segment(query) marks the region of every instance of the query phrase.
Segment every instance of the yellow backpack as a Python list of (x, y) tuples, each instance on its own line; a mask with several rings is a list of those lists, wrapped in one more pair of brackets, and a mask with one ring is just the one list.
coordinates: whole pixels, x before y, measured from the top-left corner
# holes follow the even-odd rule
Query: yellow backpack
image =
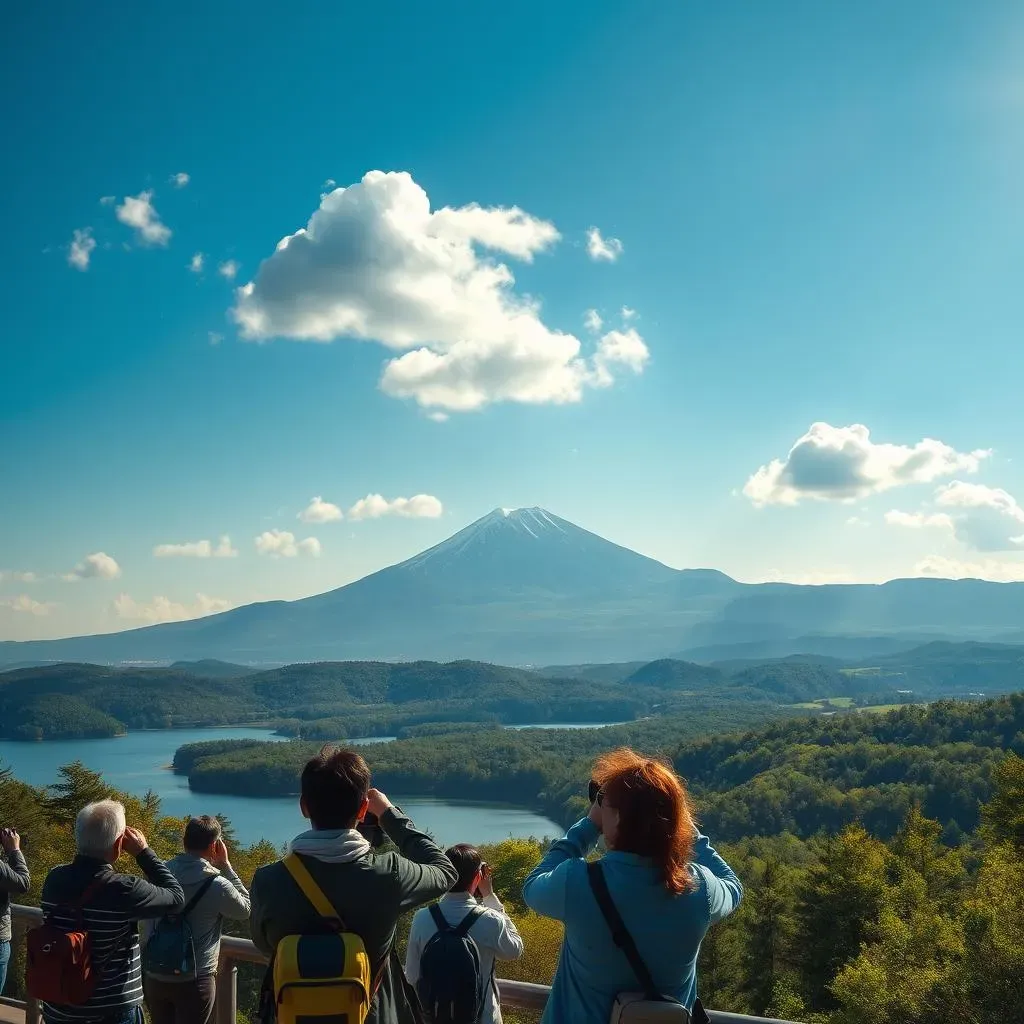
[(336, 1024), (363, 1024), (376, 990), (371, 984), (370, 962), (362, 938), (345, 930), (345, 923), (297, 855), (289, 854), (282, 862), (314, 908), (329, 922), (337, 922), (337, 931), (325, 934), (300, 934), (284, 936), (277, 945), (272, 968), (272, 982), (277, 1024)]

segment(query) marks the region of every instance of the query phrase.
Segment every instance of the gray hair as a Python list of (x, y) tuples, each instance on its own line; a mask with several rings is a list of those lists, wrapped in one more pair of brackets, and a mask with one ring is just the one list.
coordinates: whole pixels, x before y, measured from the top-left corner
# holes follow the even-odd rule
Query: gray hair
[(89, 804), (78, 813), (75, 825), (76, 852), (87, 856), (100, 857), (107, 855), (126, 828), (126, 819), (124, 806), (119, 802), (108, 799)]

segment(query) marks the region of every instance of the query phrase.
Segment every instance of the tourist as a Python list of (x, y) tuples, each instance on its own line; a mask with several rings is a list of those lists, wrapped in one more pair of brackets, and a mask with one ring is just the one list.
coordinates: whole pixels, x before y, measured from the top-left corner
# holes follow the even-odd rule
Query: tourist
[[(357, 753), (327, 746), (307, 763), (302, 773), (300, 809), (312, 826), (289, 843), (289, 855), (294, 853), (348, 930), (361, 938), (369, 956), (373, 995), (367, 1019), (371, 1024), (404, 1024), (416, 1021), (415, 993), (409, 991), (395, 949), (397, 921), (402, 914), (445, 894), (457, 879), (457, 872), (441, 849), (378, 790), (370, 788), (370, 770)], [(257, 870), (251, 886), (251, 933), (254, 944), (270, 957), (284, 936), (322, 932), (324, 918), (310, 903), (282, 860)], [(356, 827), (368, 813), (373, 815), (398, 852), (376, 853)]]
[[(183, 852), (167, 862), (166, 866), (182, 887), (185, 901), (181, 914), (187, 925), (193, 951), (191, 968), (185, 976), (168, 974), (154, 968), (152, 959), (145, 958), (144, 990), (151, 1024), (209, 1024), (213, 1016), (222, 926), (224, 920), (246, 920), (250, 912), (249, 894), (231, 864), (218, 819), (210, 816), (190, 817), (184, 831)], [(151, 927), (146, 929), (148, 939), (159, 932)], [(169, 949), (179, 933), (171, 932)]]
[[(92, 944), (92, 966), (98, 977), (92, 995), (84, 1005), (66, 1006), (43, 1003), (43, 1017), (47, 1024), (74, 1022), (93, 1024), (142, 1024), (143, 985), (137, 921), (162, 916), (183, 904), (183, 888), (152, 850), (142, 832), (126, 826), (124, 806), (114, 800), (104, 800), (85, 806), (77, 816), (75, 827), (76, 856), (72, 863), (55, 867), (46, 876), (41, 895), (41, 908), (55, 926), (66, 931), (77, 930), (78, 905)], [(123, 853), (134, 857), (145, 878), (115, 872), (113, 866)]]
[(618, 993), (641, 989), (627, 956), (616, 944), (591, 888), (586, 857), (603, 835), (608, 852), (598, 862), (611, 897), (659, 994), (674, 998), (692, 1010), (697, 994), (696, 963), (701, 940), (710, 925), (737, 909), (743, 890), (739, 879), (696, 828), (691, 801), (683, 783), (666, 764), (621, 748), (598, 758), (593, 775), (598, 791), (588, 814), (555, 843), (524, 884), (524, 901), (537, 913), (565, 922), (564, 945), (542, 1021), (560, 1024), (607, 1021)]
[(10, 958), (12, 933), (11, 910), (12, 895), (22, 895), (27, 892), (30, 886), (30, 874), (24, 857), (20, 849), (20, 836), (13, 828), (1, 828), (0, 833), (0, 994), (3, 990)]
[[(453, 1002), (463, 1003), (455, 986), (446, 983), (451, 979), (465, 976), (454, 960), (465, 953), (462, 942), (471, 942), (476, 946), (477, 966), (476, 991), (468, 993), (471, 1000), (475, 996), (483, 1012), (460, 1024), (500, 1024), (502, 1018), (494, 978), (495, 960), (516, 960), (523, 954), (524, 945), (515, 924), (494, 892), (492, 871), (475, 848), (465, 843), (447, 849), (446, 855), (458, 872), (458, 880), (449, 893), (443, 896), (437, 904), (417, 911), (413, 919), (408, 940), (405, 972), (409, 981), (419, 988), (424, 1009), (432, 1005), (437, 994), (443, 992)], [(443, 948), (436, 943), (436, 955), (424, 954), (432, 939), (439, 934), (438, 913), (443, 917), (448, 935), (456, 940)], [(467, 930), (463, 940), (457, 931), (461, 924)]]

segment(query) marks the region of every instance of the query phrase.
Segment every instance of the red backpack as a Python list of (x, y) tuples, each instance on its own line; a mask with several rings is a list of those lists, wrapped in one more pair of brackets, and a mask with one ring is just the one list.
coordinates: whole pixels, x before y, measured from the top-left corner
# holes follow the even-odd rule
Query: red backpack
[(53, 910), (47, 913), (42, 925), (28, 931), (26, 938), (26, 987), (29, 995), (34, 999), (59, 1006), (79, 1006), (88, 1002), (96, 987), (98, 972), (93, 969), (91, 936), (86, 927), (82, 911), (104, 882), (98, 879), (87, 887), (77, 903), (67, 906), (73, 911), (76, 923), (73, 930), (65, 932), (52, 921)]

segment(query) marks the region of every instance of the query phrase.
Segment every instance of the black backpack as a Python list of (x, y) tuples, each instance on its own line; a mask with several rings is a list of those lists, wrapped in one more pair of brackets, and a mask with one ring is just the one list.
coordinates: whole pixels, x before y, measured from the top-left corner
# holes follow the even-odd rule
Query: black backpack
[(424, 948), (420, 963), (420, 976), (416, 989), (426, 1018), (433, 1024), (477, 1024), (483, 1013), (488, 980), (482, 977), (480, 954), (477, 944), (469, 935), (469, 931), (484, 912), (481, 908), (472, 908), (456, 927), (449, 926), (438, 905), (434, 904), (429, 909), (437, 929)]
[(160, 976), (187, 979), (195, 977), (196, 962), (193, 933), (187, 918), (218, 876), (209, 876), (179, 913), (165, 915), (157, 921), (144, 950), (143, 962), (146, 973)]

